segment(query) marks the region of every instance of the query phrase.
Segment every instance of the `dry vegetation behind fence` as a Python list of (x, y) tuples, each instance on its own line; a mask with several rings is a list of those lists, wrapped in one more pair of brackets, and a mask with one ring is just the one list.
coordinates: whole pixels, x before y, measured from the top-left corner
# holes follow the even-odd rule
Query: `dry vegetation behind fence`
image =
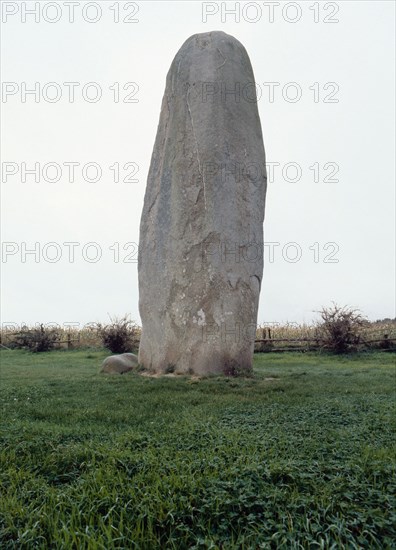
[[(99, 332), (93, 327), (91, 328), (78, 329), (70, 328), (56, 328), (57, 337), (54, 343), (57, 349), (76, 349), (91, 348), (95, 349), (103, 347), (101, 338)], [(32, 331), (37, 330), (37, 326), (25, 326), (18, 330), (6, 328), (1, 330), (0, 335), (0, 343), (2, 347), (11, 348), (16, 347), (15, 343), (22, 331)]]
[(337, 354), (358, 351), (365, 349), (394, 350), (396, 343), (396, 319), (385, 319), (371, 322), (364, 316), (360, 310), (349, 306), (340, 306), (333, 302), (330, 306), (323, 306), (317, 313), (319, 317), (315, 323), (310, 325), (297, 325), (291, 322), (286, 325), (263, 326), (259, 327), (256, 334), (255, 351), (260, 352), (273, 351), (318, 350), (328, 351)]
[[(290, 323), (283, 324), (272, 323), (259, 325), (256, 332), (255, 352), (286, 351), (300, 351), (319, 350), (323, 348), (317, 325)], [(396, 350), (396, 320), (387, 320), (372, 322), (367, 322), (360, 328), (357, 349), (373, 349)], [(104, 348), (99, 326), (91, 325), (82, 329), (62, 328), (55, 328), (57, 336), (53, 346), (58, 349), (82, 349), (87, 348), (95, 349)], [(3, 328), (0, 332), (0, 345), (7, 348), (20, 347), (15, 345), (16, 340), (22, 329), (26, 331), (38, 330), (38, 326), (33, 327), (22, 327), (18, 330), (7, 328)], [(137, 351), (140, 334), (140, 328), (135, 326), (136, 333), (135, 337), (136, 345), (133, 351)]]
[[(319, 350), (322, 346), (322, 342), (317, 325), (299, 324), (296, 323), (280, 324), (271, 323), (270, 325), (260, 325), (257, 330), (256, 335), (255, 352), (276, 351), (311, 350)], [(359, 329), (359, 339), (358, 348), (362, 349), (366, 348), (381, 349), (396, 349), (396, 320), (388, 320), (373, 322), (367, 322)]]

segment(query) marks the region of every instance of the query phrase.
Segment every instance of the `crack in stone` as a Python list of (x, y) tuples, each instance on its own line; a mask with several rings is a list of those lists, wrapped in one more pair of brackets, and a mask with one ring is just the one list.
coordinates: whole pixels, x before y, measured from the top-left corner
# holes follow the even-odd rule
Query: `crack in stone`
[(186, 99), (186, 101), (190, 118), (192, 127), (193, 135), (196, 146), (196, 153), (198, 165), (198, 169), (203, 183), (204, 207), (205, 211), (206, 211), (206, 184), (204, 176), (202, 171), (199, 153), (198, 143), (195, 131), (195, 129), (192, 115), (188, 99), (189, 99), (190, 87), (189, 85), (187, 92)]
[(224, 60), (222, 64), (219, 67), (218, 66), (216, 70), (220, 69), (223, 65), (224, 66), (227, 61), (227, 59), (218, 47), (217, 50), (220, 53)]
[(156, 194), (152, 203), (149, 207), (147, 211), (147, 215), (150, 214), (150, 213), (156, 202), (158, 198), (160, 191), (160, 189), (159, 189)]

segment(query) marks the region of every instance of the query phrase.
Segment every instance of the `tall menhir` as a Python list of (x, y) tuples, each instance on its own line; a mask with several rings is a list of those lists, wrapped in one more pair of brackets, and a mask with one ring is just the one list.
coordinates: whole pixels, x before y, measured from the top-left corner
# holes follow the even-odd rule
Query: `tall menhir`
[(255, 331), (263, 268), (263, 225), (266, 189), (265, 152), (255, 93), (254, 76), (247, 52), (238, 40), (222, 32), (195, 34), (186, 41), (176, 55), (168, 73), (146, 190), (140, 228), (139, 261), (139, 303), (142, 325), (139, 362), (151, 371), (161, 373), (169, 372), (197, 374), (247, 374), (251, 373)]

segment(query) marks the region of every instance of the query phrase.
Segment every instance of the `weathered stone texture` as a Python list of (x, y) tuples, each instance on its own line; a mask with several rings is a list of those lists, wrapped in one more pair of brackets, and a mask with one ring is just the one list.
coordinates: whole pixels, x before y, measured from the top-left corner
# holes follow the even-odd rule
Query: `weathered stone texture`
[(108, 357), (103, 361), (102, 365), (101, 372), (111, 374), (123, 374), (132, 370), (137, 367), (138, 363), (138, 358), (135, 354), (129, 353), (123, 353), (125, 354), (113, 355)]

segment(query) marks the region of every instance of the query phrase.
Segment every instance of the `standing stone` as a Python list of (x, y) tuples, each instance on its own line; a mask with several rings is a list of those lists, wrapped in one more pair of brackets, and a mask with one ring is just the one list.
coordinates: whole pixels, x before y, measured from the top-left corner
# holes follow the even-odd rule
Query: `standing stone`
[(238, 40), (221, 31), (193, 35), (186, 41), (176, 55), (168, 72), (157, 134), (148, 177), (140, 228), (139, 261), (139, 306), (142, 323), (139, 363), (151, 371), (197, 374), (247, 374), (251, 373), (259, 296), (263, 270), (263, 227), (266, 187), (265, 155), (252, 68), (246, 50)]

